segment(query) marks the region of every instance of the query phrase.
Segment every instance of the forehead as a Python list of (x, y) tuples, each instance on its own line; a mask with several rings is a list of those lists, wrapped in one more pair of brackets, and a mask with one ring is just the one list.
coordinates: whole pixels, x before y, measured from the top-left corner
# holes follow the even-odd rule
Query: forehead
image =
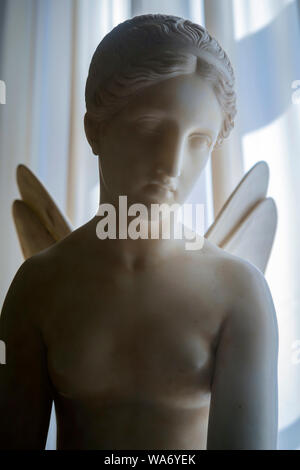
[(193, 73), (188, 75), (183, 75), (165, 80), (145, 88), (138, 92), (130, 101), (126, 107), (125, 114), (132, 118), (137, 117), (141, 114), (150, 112), (159, 116), (177, 120), (191, 126), (194, 125), (216, 128), (220, 128), (223, 120), (223, 114), (215, 93), (210, 82), (197, 74)]

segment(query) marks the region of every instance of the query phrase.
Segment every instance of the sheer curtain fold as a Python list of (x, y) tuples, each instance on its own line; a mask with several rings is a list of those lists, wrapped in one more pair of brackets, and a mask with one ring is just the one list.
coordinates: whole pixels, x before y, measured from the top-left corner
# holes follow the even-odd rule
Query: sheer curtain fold
[[(96, 212), (98, 204), (98, 187), (97, 160), (92, 154), (84, 136), (83, 117), (85, 109), (84, 96), (85, 82), (92, 54), (102, 38), (113, 26), (116, 19), (125, 20), (119, 14), (120, 0), (114, 0), (14, 0), (1, 0), (0, 10), (1, 14), (0, 77), (6, 84), (6, 105), (0, 105), (0, 197), (1, 231), (0, 257), (1, 261), (0, 280), (0, 304), (1, 307), (10, 284), (23, 260), (12, 217), (11, 208), (13, 200), (19, 198), (15, 175), (17, 164), (24, 163), (38, 176), (75, 227), (80, 225)], [(55, 448), (55, 421), (53, 409), (47, 448)]]
[(34, 3), (30, 0), (19, 2), (13, 1), (4, 1), (1, 7), (2, 12), (4, 16), (1, 20), (0, 77), (6, 84), (6, 104), (0, 104), (0, 177), (1, 251), (0, 290), (0, 304), (2, 304), (9, 285), (22, 260), (22, 257), (12, 220), (11, 207), (12, 202), (18, 195), (15, 179), (15, 170), (18, 163), (24, 163), (29, 164), (32, 159), (31, 153), (32, 135), (30, 124), (33, 112), (33, 91), (34, 73), (32, 67), (34, 60), (33, 39), (36, 32), (36, 11)]
[(0, 78), (6, 85), (6, 105), (0, 104), (0, 185), (1, 241), (0, 250), (1, 264), (6, 267), (0, 271), (0, 306), (2, 304), (11, 280), (23, 260), (16, 234), (11, 212), (11, 203), (19, 196), (16, 184), (15, 171), (18, 163), (25, 163), (41, 179), (62, 210), (76, 227), (83, 223), (96, 212), (98, 201), (98, 185), (97, 160), (91, 152), (84, 135), (83, 118), (85, 109), (84, 92), (89, 63), (93, 52), (102, 38), (112, 27), (118, 5), (117, 0), (50, 0), (1, 0), (1, 11)]
[(246, 172), (259, 160), (266, 160), (270, 168), (270, 181), (268, 195), (274, 198), (278, 209), (278, 228), (266, 275), (273, 296), (279, 324), (279, 437), (278, 444), (280, 449), (293, 449), (300, 448), (300, 404), (299, 400), (300, 378), (299, 362), (295, 360), (300, 337), (300, 301), (298, 281), (300, 274), (299, 267), (300, 256), (299, 239), (300, 219), (298, 207), (300, 166), (299, 162), (300, 140), (300, 120), (299, 105), (293, 103), (293, 82), (300, 79), (300, 51), (298, 46), (300, 42), (299, 3), (294, 0), (205, 0), (206, 25), (224, 47), (233, 63), (237, 80), (238, 108), (236, 133), (221, 150), (222, 160), (215, 154), (213, 162), (213, 179), (215, 203), (218, 207), (225, 195), (224, 189), (231, 179), (235, 179), (244, 167)]
[[(242, 151), (241, 138), (239, 127), (239, 114), (237, 114), (235, 121), (235, 126), (228, 139), (225, 140), (221, 148), (215, 150), (212, 155), (213, 201), (214, 199), (214, 212), (216, 216), (226, 200), (239, 182), (244, 173), (244, 167)], [(205, 25), (212, 36), (217, 39), (226, 52), (235, 70), (237, 66), (237, 57), (236, 42), (234, 36), (234, 21), (232, 0), (204, 0), (205, 21)]]

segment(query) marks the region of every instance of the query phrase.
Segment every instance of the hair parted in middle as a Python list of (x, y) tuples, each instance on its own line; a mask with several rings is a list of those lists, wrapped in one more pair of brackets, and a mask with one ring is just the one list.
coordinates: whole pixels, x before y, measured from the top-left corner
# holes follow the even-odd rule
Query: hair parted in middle
[(234, 118), (236, 114), (236, 96), (234, 88), (235, 80), (233, 68), (227, 55), (220, 45), (208, 32), (205, 28), (186, 19), (174, 16), (155, 14), (134, 17), (121, 23), (103, 38), (93, 55), (86, 84), (86, 104), (85, 127), (89, 137), (90, 143), (98, 139), (107, 122), (129, 102), (130, 98), (146, 87), (167, 79), (186, 74), (197, 73), (211, 83), (223, 113), (223, 124), (217, 139), (217, 145), (221, 144), (223, 139), (227, 137), (234, 126)]

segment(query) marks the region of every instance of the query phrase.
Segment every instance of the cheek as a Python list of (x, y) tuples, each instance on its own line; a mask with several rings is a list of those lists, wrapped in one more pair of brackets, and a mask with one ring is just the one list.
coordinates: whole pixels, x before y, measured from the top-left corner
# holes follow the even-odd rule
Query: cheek
[(185, 199), (191, 190), (198, 179), (204, 168), (210, 156), (210, 150), (206, 150), (195, 154), (187, 154), (185, 157), (180, 179), (180, 187), (181, 199)]
[(210, 156), (210, 152), (209, 149), (202, 149), (204, 150), (193, 151), (195, 152), (190, 152), (186, 155), (186, 159), (185, 170), (189, 175), (190, 179), (191, 178), (197, 179), (200, 173), (201, 173), (205, 166)]
[(103, 147), (103, 154), (100, 158), (102, 171), (105, 180), (108, 185), (116, 191), (122, 193), (127, 193), (128, 189), (132, 189), (135, 185), (139, 185), (144, 176), (148, 171), (148, 162), (151, 162), (152, 153), (150, 151), (149, 146), (142, 145), (134, 135), (126, 135), (124, 136), (119, 134), (106, 141)]
[(137, 169), (150, 160), (151, 155), (155, 150), (154, 144), (149, 139), (143, 138), (131, 128), (124, 126), (118, 129), (114, 134), (109, 137), (107, 144), (107, 152), (117, 164), (119, 164), (125, 169), (132, 171), (136, 168)]

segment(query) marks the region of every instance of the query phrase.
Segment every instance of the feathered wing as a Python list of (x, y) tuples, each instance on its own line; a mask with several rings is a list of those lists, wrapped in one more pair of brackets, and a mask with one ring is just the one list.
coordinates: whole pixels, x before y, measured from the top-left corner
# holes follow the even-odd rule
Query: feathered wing
[(275, 203), (272, 198), (266, 198), (269, 179), (269, 169), (267, 163), (263, 161), (253, 166), (242, 179), (225, 203), (215, 220), (206, 233), (205, 237), (226, 251), (230, 253), (245, 259), (255, 265), (263, 272), (265, 271), (271, 251), (275, 235), (277, 223), (277, 212)]
[(69, 235), (73, 230), (70, 224), (62, 214), (49, 194), (42, 184), (32, 172), (24, 165), (17, 166), (17, 182), (22, 199), (14, 201), (13, 206), (13, 216), (21, 248), (25, 259), (30, 257)]
[[(269, 178), (269, 170), (266, 162), (258, 162), (245, 175), (225, 203), (212, 225), (205, 234), (206, 238), (228, 252), (245, 259), (257, 266), (260, 270), (264, 272), (269, 258), (274, 239), (277, 222), (277, 215), (276, 206), (272, 198), (266, 198)], [(13, 208), (13, 215), (17, 232), (24, 257), (27, 258), (50, 246), (65, 237), (73, 231), (71, 225), (62, 214), (45, 188), (30, 170), (24, 165), (19, 165), (17, 169), (17, 180), (22, 199), (22, 201), (14, 201)]]

